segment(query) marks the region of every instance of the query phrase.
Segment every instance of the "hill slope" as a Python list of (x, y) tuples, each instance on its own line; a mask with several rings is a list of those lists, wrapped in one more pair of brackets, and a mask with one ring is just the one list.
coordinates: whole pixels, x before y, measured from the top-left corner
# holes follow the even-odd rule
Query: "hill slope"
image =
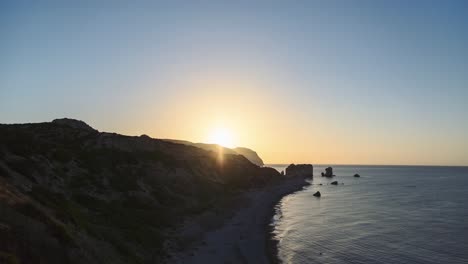
[(189, 141), (181, 140), (165, 139), (165, 141), (193, 146), (206, 150), (211, 151), (217, 152), (221, 150), (223, 153), (228, 154), (237, 154), (242, 155), (246, 158), (251, 162), (259, 166), (263, 166), (264, 164), (263, 160), (260, 158), (256, 152), (248, 148), (242, 147), (237, 147), (232, 149), (230, 148), (223, 147), (219, 145), (215, 144), (199, 143), (194, 143)]
[(62, 119), (47, 123), (0, 125), (0, 238), (0, 262), (49, 263), (157, 263), (165, 256), (161, 246), (171, 234), (170, 230), (184, 219), (197, 214), (239, 191), (267, 185), (282, 179), (275, 169), (258, 167), (250, 162), (242, 155), (218, 153), (187, 145), (150, 138), (146, 136), (132, 137), (100, 132), (77, 120)]

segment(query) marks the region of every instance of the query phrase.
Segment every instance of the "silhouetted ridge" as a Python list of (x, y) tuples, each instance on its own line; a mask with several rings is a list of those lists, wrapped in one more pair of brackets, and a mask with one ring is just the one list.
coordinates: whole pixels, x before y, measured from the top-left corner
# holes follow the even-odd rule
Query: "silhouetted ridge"
[(62, 118), (60, 119), (54, 119), (52, 122), (52, 123), (69, 126), (73, 128), (86, 130), (91, 131), (98, 131), (96, 130), (84, 122), (80, 120), (73, 119), (67, 118)]
[(253, 163), (259, 166), (263, 166), (264, 164), (263, 160), (262, 160), (256, 152), (248, 148), (242, 147), (239, 147), (232, 149), (236, 152), (244, 156)]
[(233, 149), (224, 147), (216, 144), (200, 143), (195, 143), (188, 141), (183, 140), (163, 139), (166, 141), (182, 144), (193, 146), (206, 150), (213, 151), (217, 153), (221, 151), (226, 154), (238, 154), (243, 156), (249, 160), (251, 162), (259, 166), (263, 166), (264, 165), (263, 161), (258, 155), (256, 152), (248, 148), (242, 147), (238, 147)]

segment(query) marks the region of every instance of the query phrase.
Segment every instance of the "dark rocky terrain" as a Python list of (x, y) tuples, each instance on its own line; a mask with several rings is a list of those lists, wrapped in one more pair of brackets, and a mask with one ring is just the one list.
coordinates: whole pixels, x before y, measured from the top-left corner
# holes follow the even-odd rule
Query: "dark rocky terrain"
[(135, 137), (99, 132), (83, 122), (69, 119), (61, 119), (46, 123), (0, 125), (0, 263), (157, 263), (165, 258), (164, 242), (173, 235), (173, 231), (183, 220), (201, 213), (241, 191), (273, 184), (282, 180), (280, 174), (272, 168), (262, 168), (252, 163), (242, 155), (217, 153), (192, 146), (155, 139), (145, 136)]
[(189, 141), (181, 140), (164, 139), (165, 141), (169, 141), (175, 143), (194, 146), (200, 148), (210, 151), (214, 151), (216, 152), (220, 150), (221, 149), (223, 153), (228, 154), (238, 154), (242, 155), (246, 158), (251, 162), (259, 166), (263, 166), (264, 164), (263, 160), (262, 160), (256, 152), (248, 148), (243, 147), (229, 148), (223, 147), (219, 145), (215, 144), (199, 143), (194, 143)]
[(313, 177), (313, 165), (309, 164), (290, 164), (285, 170), (285, 174), (287, 177), (304, 176)]

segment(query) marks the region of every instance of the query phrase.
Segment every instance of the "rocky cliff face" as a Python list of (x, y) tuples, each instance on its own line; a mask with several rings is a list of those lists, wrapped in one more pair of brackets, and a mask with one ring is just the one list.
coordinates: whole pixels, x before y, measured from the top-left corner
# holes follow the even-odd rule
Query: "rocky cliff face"
[(309, 164), (300, 164), (294, 165), (296, 164), (290, 164), (286, 169), (286, 175), (287, 177), (306, 176), (313, 177), (313, 165)]
[(184, 219), (200, 212), (238, 191), (267, 185), (282, 179), (279, 173), (272, 168), (262, 168), (249, 162), (244, 156), (233, 154), (220, 154), (196, 147), (155, 139), (146, 136), (132, 137), (99, 132), (83, 122), (69, 119), (62, 119), (47, 123), (8, 125), (0, 125), (0, 262), (43, 263), (158, 263), (164, 256), (162, 244), (171, 234), (170, 230)]
[(234, 151), (242, 155), (248, 159), (250, 161), (255, 164), (259, 166), (263, 166), (264, 164), (263, 160), (260, 158), (256, 152), (250, 149), (242, 147), (236, 147), (238, 148), (234, 148)]
[(206, 150), (211, 151), (218, 153), (220, 151), (225, 154), (236, 154), (244, 156), (246, 158), (255, 165), (262, 166), (264, 165), (263, 161), (258, 155), (256, 152), (248, 148), (242, 147), (233, 148), (233, 149), (220, 146), (220, 145), (215, 144), (199, 143), (195, 143), (187, 141), (181, 140), (177, 140), (165, 139), (165, 141), (193, 146)]

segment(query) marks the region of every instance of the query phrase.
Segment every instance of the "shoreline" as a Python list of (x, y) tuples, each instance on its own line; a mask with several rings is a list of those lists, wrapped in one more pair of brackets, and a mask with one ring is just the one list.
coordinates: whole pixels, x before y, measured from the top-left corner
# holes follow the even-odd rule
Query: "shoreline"
[(271, 225), (272, 219), (275, 215), (277, 211), (277, 206), (282, 199), (287, 196), (303, 190), (307, 186), (311, 184), (307, 180), (312, 178), (306, 177), (301, 177), (303, 180), (303, 185), (299, 188), (286, 193), (285, 193), (274, 202), (269, 214), (266, 218), (264, 226), (265, 226), (265, 251), (268, 258), (269, 263), (273, 264), (277, 264), (281, 263), (278, 254), (278, 241), (274, 239), (272, 234), (275, 227)]
[(177, 233), (179, 245), (170, 250), (171, 257), (167, 263), (279, 263), (277, 253), (276, 242), (271, 237), (272, 226), (270, 226), (271, 220), (275, 213), (275, 207), (283, 197), (301, 190), (309, 184), (308, 177), (294, 177), (277, 184), (260, 189), (248, 191), (234, 198), (229, 208), (222, 208), (223, 212), (212, 210), (190, 220)]

